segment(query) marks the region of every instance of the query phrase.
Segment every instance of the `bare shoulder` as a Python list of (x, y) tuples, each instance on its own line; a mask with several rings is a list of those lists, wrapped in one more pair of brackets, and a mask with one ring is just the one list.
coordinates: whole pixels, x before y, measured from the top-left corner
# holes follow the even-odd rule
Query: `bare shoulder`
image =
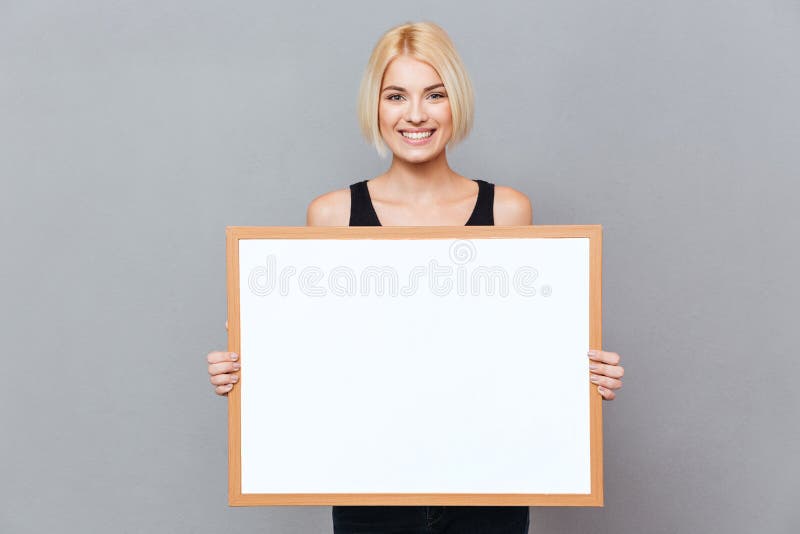
[(315, 198), (308, 204), (306, 226), (348, 226), (349, 222), (351, 201), (349, 188), (345, 188), (326, 193)]
[(531, 203), (527, 195), (517, 190), (507, 186), (495, 185), (495, 192), (493, 209), (495, 225), (501, 226), (510, 225), (532, 225), (532, 208)]

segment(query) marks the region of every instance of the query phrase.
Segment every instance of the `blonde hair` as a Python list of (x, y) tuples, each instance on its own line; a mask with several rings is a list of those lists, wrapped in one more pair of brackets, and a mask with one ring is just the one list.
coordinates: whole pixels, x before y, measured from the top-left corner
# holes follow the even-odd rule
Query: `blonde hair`
[(465, 68), (450, 38), (442, 28), (431, 22), (408, 23), (392, 28), (383, 35), (373, 49), (361, 82), (358, 100), (358, 117), (362, 132), (369, 143), (374, 145), (380, 155), (386, 155), (388, 151), (380, 132), (378, 118), (380, 91), (384, 73), (390, 62), (398, 56), (407, 55), (431, 65), (441, 78), (447, 92), (452, 115), (453, 133), (449, 144), (456, 144), (466, 138), (472, 128), (474, 113), (474, 99), (472, 86)]

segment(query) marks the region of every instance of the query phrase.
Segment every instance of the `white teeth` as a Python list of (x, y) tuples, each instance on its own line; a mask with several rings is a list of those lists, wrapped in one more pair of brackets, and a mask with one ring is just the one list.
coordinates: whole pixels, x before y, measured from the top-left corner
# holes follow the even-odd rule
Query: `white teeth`
[(433, 132), (431, 131), (427, 131), (425, 132), (402, 132), (402, 135), (405, 137), (416, 140), (426, 138), (431, 136)]

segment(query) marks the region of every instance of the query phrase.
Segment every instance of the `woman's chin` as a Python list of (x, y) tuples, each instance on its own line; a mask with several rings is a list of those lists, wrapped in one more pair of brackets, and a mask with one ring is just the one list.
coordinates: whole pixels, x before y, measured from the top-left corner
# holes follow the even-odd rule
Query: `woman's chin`
[(395, 158), (413, 164), (420, 164), (427, 163), (436, 159), (444, 153), (444, 150), (436, 151), (424, 150), (393, 149), (392, 151)]

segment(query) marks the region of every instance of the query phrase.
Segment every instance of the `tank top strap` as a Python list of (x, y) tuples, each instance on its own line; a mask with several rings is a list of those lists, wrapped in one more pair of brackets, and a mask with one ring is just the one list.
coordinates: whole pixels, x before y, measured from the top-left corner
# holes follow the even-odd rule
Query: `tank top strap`
[(494, 192), (495, 184), (479, 179), (475, 179), (479, 187), (478, 195), (474, 210), (465, 226), (478, 226), (485, 225), (490, 226), (494, 225), (493, 209), (494, 199)]
[(369, 195), (369, 191), (367, 187), (367, 179), (350, 185), (351, 199), (351, 204), (349, 226), (382, 226), (375, 211)]

